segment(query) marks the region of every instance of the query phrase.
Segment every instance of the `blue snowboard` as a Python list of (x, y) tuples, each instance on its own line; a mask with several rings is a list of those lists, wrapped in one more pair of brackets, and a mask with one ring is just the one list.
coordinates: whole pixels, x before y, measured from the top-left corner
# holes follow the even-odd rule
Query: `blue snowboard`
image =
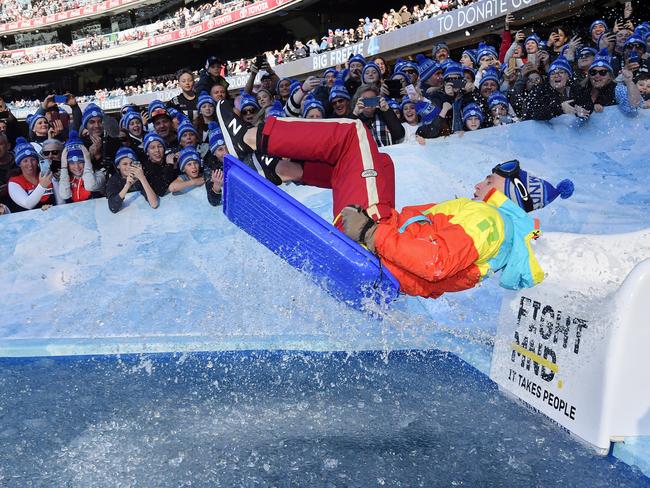
[(224, 161), (223, 211), (232, 222), (294, 267), (309, 274), (314, 280), (334, 297), (357, 309), (363, 309), (368, 299), (380, 304), (386, 304), (396, 299), (399, 293), (399, 283), (380, 263), (377, 258), (288, 194), (260, 176), (246, 165), (230, 155)]

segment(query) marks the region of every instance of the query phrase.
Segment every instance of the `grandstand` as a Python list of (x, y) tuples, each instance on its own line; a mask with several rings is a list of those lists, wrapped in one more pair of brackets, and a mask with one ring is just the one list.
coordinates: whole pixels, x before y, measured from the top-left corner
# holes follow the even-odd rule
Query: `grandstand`
[[(45, 93), (72, 89), (76, 94), (92, 95), (97, 88), (108, 89), (144, 81), (148, 78), (174, 72), (184, 65), (199, 70), (208, 54), (215, 53), (230, 60), (253, 57), (266, 49), (278, 48), (297, 39), (320, 41), (321, 35), (331, 27), (355, 27), (359, 18), (379, 16), (396, 5), (389, 1), (325, 2), (306, 0), (279, 0), (215, 2), (199, 4), (194, 11), (190, 26), (178, 21), (182, 2), (171, 0), (154, 5), (146, 1), (111, 0), (88, 5), (78, 10), (29, 20), (34, 27), (25, 27), (26, 20), (1, 23), (0, 90), (11, 100), (42, 98)], [(413, 25), (390, 34), (380, 43), (375, 39), (366, 40), (358, 49), (366, 54), (381, 54), (389, 59), (427, 51), (434, 32), (443, 36), (452, 48), (475, 42), (477, 38), (498, 32), (500, 23), (493, 23), (501, 15), (490, 6), (494, 3), (483, 0), (473, 3), (486, 6), (473, 21), (449, 30), (433, 19), (422, 25)], [(587, 16), (597, 7), (601, 9), (613, 2), (581, 0), (574, 2), (531, 0), (527, 2), (517, 2), (522, 19), (543, 25), (545, 19), (556, 21), (579, 12)], [(280, 76), (300, 77), (341, 62), (340, 56), (353, 51), (343, 50), (331, 56), (303, 59), (279, 66), (276, 70)], [(233, 90), (244, 87), (246, 73), (228, 78)], [(107, 101), (103, 107), (108, 110), (117, 109), (124, 100)], [(135, 103), (147, 103), (151, 97), (140, 97)], [(409, 1), (405, 4), (410, 8), (418, 2)]]

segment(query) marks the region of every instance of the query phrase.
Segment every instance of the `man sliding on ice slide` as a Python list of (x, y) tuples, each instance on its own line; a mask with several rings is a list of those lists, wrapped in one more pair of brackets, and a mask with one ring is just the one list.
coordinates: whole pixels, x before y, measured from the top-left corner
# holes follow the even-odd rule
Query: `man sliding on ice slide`
[(547, 205), (559, 195), (567, 199), (573, 191), (573, 184), (566, 179), (556, 188), (547, 182), (527, 174), (513, 161), (497, 166), (491, 175), (476, 186), (475, 201), (461, 198), (434, 204), (406, 207), (399, 213), (394, 208), (394, 167), (390, 156), (380, 153), (370, 133), (360, 121), (345, 119), (312, 120), (270, 117), (264, 125), (246, 130), (242, 121), (220, 102), (217, 113), (230, 152), (242, 159), (252, 152), (284, 159), (274, 163), (273, 171), (285, 181), (298, 181), (303, 184), (332, 189), (335, 223), (346, 235), (374, 252), (399, 282), (401, 291), (410, 295), (437, 298), (446, 292), (467, 290), (497, 271), (501, 271), (500, 286), (511, 289), (531, 287), (542, 281), (544, 275), (532, 251), (531, 243), (540, 233), (537, 223), (525, 213)]

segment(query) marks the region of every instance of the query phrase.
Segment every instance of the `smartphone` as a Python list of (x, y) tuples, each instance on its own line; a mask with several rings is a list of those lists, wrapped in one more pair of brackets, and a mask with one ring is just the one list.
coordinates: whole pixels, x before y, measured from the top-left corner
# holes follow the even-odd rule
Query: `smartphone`
[(258, 55), (255, 59), (254, 63), (259, 69), (266, 61), (266, 57), (262, 55)]
[(640, 63), (640, 59), (637, 53), (635, 52), (630, 52), (629, 56), (628, 57), (628, 62), (631, 63)]
[(40, 171), (40, 175), (43, 176), (49, 171), (50, 171), (51, 164), (50, 160), (46, 159), (44, 159), (39, 162)]
[(532, 53), (534, 54), (528, 54), (527, 60), (531, 63), (536, 66), (537, 64), (537, 53)]
[(380, 97), (376, 96), (377, 97), (364, 98), (363, 101), (365, 107), (376, 107), (379, 105)]
[(65, 95), (54, 95), (54, 102), (57, 104), (63, 104), (67, 103), (68, 97)]
[(388, 80), (384, 82), (388, 88), (389, 92), (389, 96), (392, 98), (397, 99), (401, 97), (402, 82), (399, 80)]
[(417, 100), (419, 97), (416, 89), (413, 84), (410, 84), (405, 87), (408, 96), (410, 100)]
[(517, 63), (517, 58), (511, 57), (510, 57), (508, 61), (508, 67), (512, 70), (514, 70), (518, 68)]
[(455, 79), (451, 80), (451, 84), (453, 88), (459, 90), (464, 88), (466, 84), (466, 80), (463, 78), (459, 78), (461, 79)]

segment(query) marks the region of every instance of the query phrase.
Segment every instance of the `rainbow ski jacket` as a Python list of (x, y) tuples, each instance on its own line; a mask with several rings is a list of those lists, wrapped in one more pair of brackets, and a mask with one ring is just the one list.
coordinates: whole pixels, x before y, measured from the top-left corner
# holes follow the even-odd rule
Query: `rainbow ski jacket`
[(464, 198), (439, 203), (404, 208), (400, 214), (394, 209), (390, 217), (381, 221), (375, 234), (375, 248), (382, 262), (400, 282), (401, 291), (410, 295), (436, 298), (446, 292), (459, 291), (472, 288), (483, 279), (501, 270), (500, 285), (511, 290), (535, 286), (543, 280), (544, 274), (532, 251), (531, 239), (535, 239), (541, 234), (537, 220), (530, 217), (519, 207), (502, 193), (492, 189), (483, 203)]

